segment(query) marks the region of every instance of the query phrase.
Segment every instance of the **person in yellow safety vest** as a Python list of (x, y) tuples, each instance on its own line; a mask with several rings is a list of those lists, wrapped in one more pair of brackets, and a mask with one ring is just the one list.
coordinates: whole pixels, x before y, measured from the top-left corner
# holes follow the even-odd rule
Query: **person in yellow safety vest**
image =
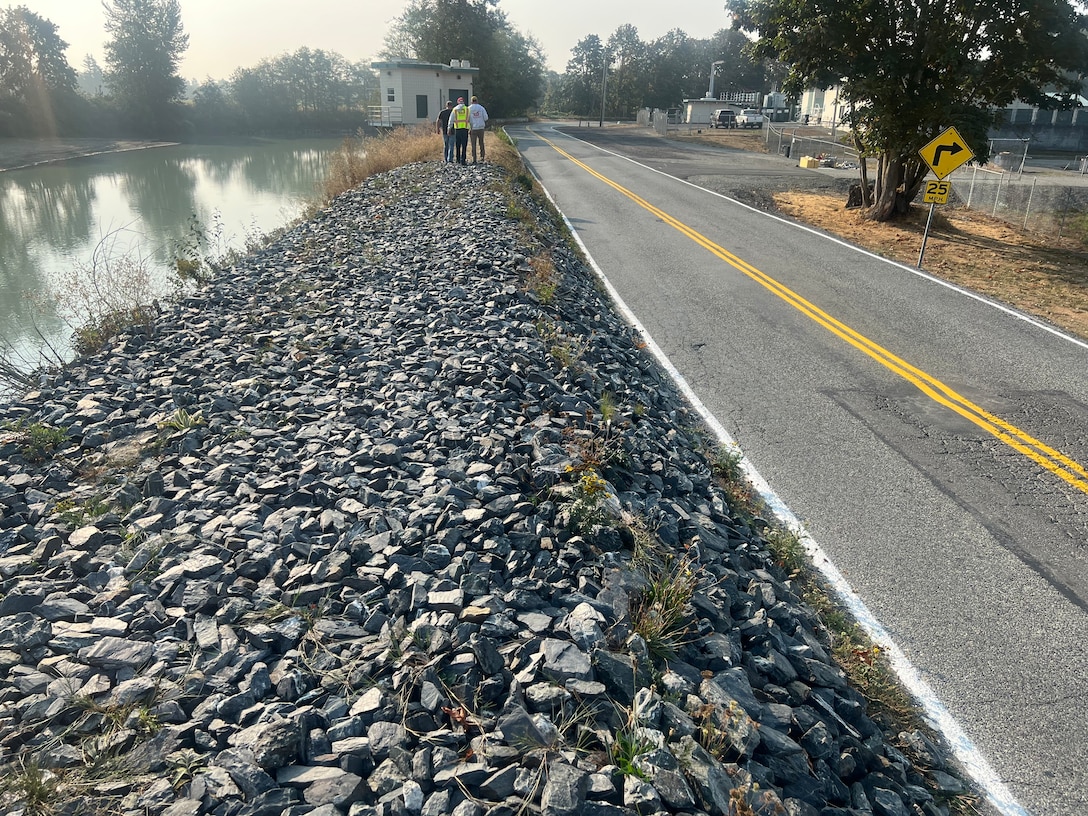
[(467, 151), (469, 136), (469, 109), (465, 106), (463, 97), (459, 97), (450, 117), (449, 126), (455, 136), (455, 150), (457, 164), (467, 165)]

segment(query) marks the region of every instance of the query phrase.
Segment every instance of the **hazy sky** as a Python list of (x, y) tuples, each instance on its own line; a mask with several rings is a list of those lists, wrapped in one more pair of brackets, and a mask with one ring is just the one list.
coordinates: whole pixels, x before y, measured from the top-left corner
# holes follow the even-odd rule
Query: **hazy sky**
[[(184, 28), (189, 37), (189, 48), (183, 58), (180, 74), (187, 79), (226, 79), (238, 67), (254, 67), (258, 61), (306, 47), (336, 52), (353, 62), (373, 59), (381, 48), (391, 21), (403, 11), (405, 0), (180, 0)], [(605, 40), (620, 24), (633, 23), (643, 41), (655, 39), (677, 27), (696, 39), (708, 38), (729, 24), (722, 0), (671, 0), (667, 2), (633, 2), (629, 0), (500, 0), (499, 5), (514, 28), (535, 38), (543, 48), (548, 67), (562, 72), (577, 41), (592, 33)], [(57, 25), (60, 38), (69, 43), (68, 61), (78, 72), (87, 53), (103, 64), (104, 14), (101, 0), (0, 0), (0, 7), (24, 5)]]

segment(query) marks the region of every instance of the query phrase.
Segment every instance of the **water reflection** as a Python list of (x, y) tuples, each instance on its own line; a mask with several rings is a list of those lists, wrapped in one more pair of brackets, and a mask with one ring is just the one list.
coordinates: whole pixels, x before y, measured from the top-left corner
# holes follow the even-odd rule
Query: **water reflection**
[(298, 216), (324, 177), (329, 153), (340, 145), (339, 139), (264, 142), (242, 146), (179, 146), (90, 157), (62, 163), (0, 173), (0, 336), (25, 355), (34, 353), (40, 329), (51, 343), (67, 344), (66, 331), (48, 311), (37, 316), (28, 299), (27, 292), (47, 301), (68, 269), (89, 267), (96, 247), (104, 241), (114, 253), (129, 253), (151, 264), (153, 276), (165, 290), (180, 247), (193, 243), (192, 217), (206, 227), (218, 222), (223, 228), (212, 252), (240, 249), (253, 234), (271, 231)]

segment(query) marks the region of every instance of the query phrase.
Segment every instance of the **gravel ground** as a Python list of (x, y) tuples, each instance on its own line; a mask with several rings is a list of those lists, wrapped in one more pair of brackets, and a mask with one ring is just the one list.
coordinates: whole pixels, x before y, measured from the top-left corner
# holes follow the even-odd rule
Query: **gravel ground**
[(5, 409), (13, 425), (0, 436), (0, 806), (12, 815), (45, 798), (55, 813), (187, 816), (443, 816), (702, 814), (948, 816), (948, 799), (964, 790), (941, 751), (921, 733), (884, 734), (828, 655), (828, 637), (766, 550), (766, 522), (748, 514), (716, 479), (707, 455), (714, 447), (669, 380), (615, 313), (548, 213), (491, 165), (461, 168), (435, 163), (405, 167), (372, 179), (206, 287), (164, 307), (153, 329), (126, 334)]

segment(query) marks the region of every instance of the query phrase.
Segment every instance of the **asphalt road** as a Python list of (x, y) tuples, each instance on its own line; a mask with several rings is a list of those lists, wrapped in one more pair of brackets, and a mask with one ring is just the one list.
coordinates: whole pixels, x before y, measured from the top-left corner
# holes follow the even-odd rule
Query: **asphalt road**
[(985, 301), (758, 209), (772, 188), (842, 186), (843, 182), (778, 157), (677, 145), (634, 127), (558, 131), (546, 125), (510, 129), (526, 161), (576, 230), (595, 262), (658, 346), (849, 582), (964, 732), (964, 754), (977, 759), (996, 796), (1011, 792), (1003, 812), (1051, 816), (1088, 814), (1088, 661), (1088, 354), (1088, 346)]

